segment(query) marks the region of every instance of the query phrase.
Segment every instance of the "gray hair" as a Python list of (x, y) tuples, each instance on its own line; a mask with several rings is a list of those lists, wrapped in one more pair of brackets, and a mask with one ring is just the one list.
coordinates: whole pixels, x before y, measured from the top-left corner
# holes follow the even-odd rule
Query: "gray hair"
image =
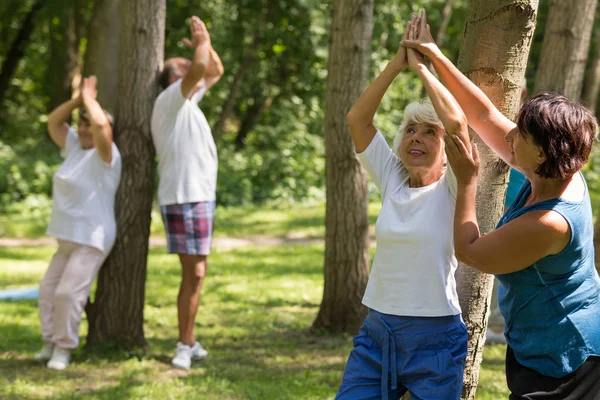
[(407, 127), (409, 123), (413, 122), (416, 123), (427, 123), (444, 129), (443, 125), (436, 113), (434, 107), (428, 99), (424, 98), (419, 101), (409, 103), (405, 108), (402, 122), (394, 139), (392, 147), (394, 154), (398, 155), (399, 148)]

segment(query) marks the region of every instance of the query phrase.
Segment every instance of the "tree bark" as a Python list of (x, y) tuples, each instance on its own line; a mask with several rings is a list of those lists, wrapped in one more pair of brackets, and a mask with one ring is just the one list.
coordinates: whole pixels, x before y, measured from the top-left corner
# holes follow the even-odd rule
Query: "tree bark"
[(597, 27), (595, 37), (595, 47), (590, 54), (591, 59), (589, 68), (587, 71), (583, 93), (583, 102), (589, 109), (593, 111), (597, 109), (598, 102), (598, 98), (600, 94), (600, 31)]
[(564, 95), (576, 101), (580, 99), (594, 18), (597, 0), (552, 0), (547, 18), (543, 43), (535, 79), (534, 92), (545, 91), (553, 91)]
[(37, 0), (33, 5), (24, 20), (19, 31), (12, 44), (5, 58), (0, 71), (0, 109), (2, 106), (7, 89), (9, 88), (12, 77), (25, 53), (26, 46), (36, 25), (34, 21), (36, 15), (45, 4), (45, 0)]
[[(538, 0), (470, 0), (464, 35), (460, 51), (458, 66), (473, 82), (481, 88), (502, 113), (512, 119), (518, 110), (521, 87), (535, 26)], [(477, 386), (484, 342), (493, 276), (481, 273), (461, 263), (456, 274), (461, 309), (469, 332), (469, 348), (464, 376), (463, 399), (473, 400)], [(481, 166), (478, 184), (477, 203), (477, 211), (479, 226), (482, 234), (493, 230), (502, 213), (507, 179), (507, 170), (500, 171), (496, 166), (499, 158), (474, 134), (480, 154)]]
[(367, 210), (368, 198), (367, 175), (354, 154), (352, 141), (345, 120), (345, 115), (364, 89), (367, 83), (369, 68), (373, 18), (373, 0), (336, 0), (334, 4), (329, 53), (328, 75), (325, 108), (326, 182), (326, 235), (324, 277), (325, 281), (323, 298), (318, 315), (312, 328), (336, 332), (356, 333), (367, 313), (361, 301), (367, 282), (369, 271), (368, 215)]
[(85, 54), (83, 76), (96, 75), (98, 82), (98, 101), (102, 107), (114, 115), (116, 111), (118, 94), (117, 94), (119, 70), (119, 8), (120, 0), (96, 0), (88, 34), (88, 43)]
[(113, 342), (125, 348), (144, 345), (143, 316), (150, 216), (154, 191), (155, 152), (151, 138), (150, 123), (154, 99), (158, 93), (158, 75), (162, 67), (166, 8), (165, 0), (129, 0), (121, 2), (121, 29), (117, 124), (119, 129), (115, 139), (123, 159), (121, 183), (116, 196), (117, 239), (114, 248), (100, 271), (95, 300), (87, 309), (89, 322), (88, 345), (94, 345), (105, 342)]

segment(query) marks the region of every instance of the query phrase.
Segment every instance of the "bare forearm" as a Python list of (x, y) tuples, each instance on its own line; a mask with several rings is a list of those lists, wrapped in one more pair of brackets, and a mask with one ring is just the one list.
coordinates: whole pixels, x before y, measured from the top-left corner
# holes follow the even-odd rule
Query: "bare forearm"
[(211, 54), (210, 49), (211, 51), (210, 45), (204, 44), (205, 45), (198, 46), (195, 50), (194, 55), (192, 59), (192, 64), (188, 73), (188, 74), (192, 74), (195, 80), (198, 81), (202, 79), (209, 65), (210, 61)]
[(84, 99), (83, 103), (86, 108), (88, 115), (89, 121), (92, 126), (102, 126), (108, 124), (108, 120), (103, 110), (99, 104), (95, 99), (91, 98), (86, 98), (88, 99)]
[(468, 121), (470, 125), (476, 124), (478, 120), (496, 108), (493, 104), (483, 92), (483, 91), (472, 82), (444, 55), (440, 49), (436, 47), (435, 49), (429, 51), (427, 55), (430, 59), (436, 71), (442, 82), (455, 98), (462, 109), (463, 109)]
[(99, 103), (93, 98), (87, 98), (85, 96), (83, 101), (88, 113), (89, 122), (90, 122), (93, 141), (96, 148), (97, 148), (101, 158), (105, 161), (110, 163), (112, 159), (112, 142), (113, 144), (112, 130), (109, 121)]
[(223, 65), (221, 60), (217, 52), (211, 46), (210, 55), (210, 60), (208, 69), (209, 69), (211, 74), (219, 77), (223, 75), (224, 71)]
[(480, 237), (480, 233), (477, 221), (476, 210), (476, 196), (477, 184), (474, 182), (465, 185), (459, 184), (454, 221), (454, 236), (455, 252), (458, 259), (464, 262), (468, 262), (469, 255), (468, 250), (469, 246)]
[(384, 70), (378, 76), (367, 88), (362, 94), (347, 114), (347, 120), (350, 125), (366, 125), (372, 123), (377, 110), (385, 93), (395, 78), (403, 70), (396, 67), (392, 64), (388, 63)]
[(63, 103), (54, 109), (48, 116), (48, 122), (47, 122), (49, 126), (61, 126), (68, 121), (72, 113), (81, 103), (80, 99), (76, 98)]
[[(424, 64), (419, 64), (417, 68), (417, 73), (422, 81), (434, 108), (444, 127), (448, 133), (461, 135), (461, 133), (468, 136), (467, 120), (465, 114), (452, 94), (448, 90), (431, 72)], [(466, 137), (466, 143), (469, 145), (468, 137)]]

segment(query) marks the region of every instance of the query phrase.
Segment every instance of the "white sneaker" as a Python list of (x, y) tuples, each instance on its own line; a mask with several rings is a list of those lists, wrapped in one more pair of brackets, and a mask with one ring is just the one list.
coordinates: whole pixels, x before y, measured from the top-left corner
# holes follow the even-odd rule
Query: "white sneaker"
[(199, 360), (203, 359), (207, 357), (208, 353), (199, 342), (196, 341), (193, 347), (191, 348), (192, 352), (192, 359), (195, 360)]
[(191, 368), (192, 352), (192, 347), (191, 347), (180, 342), (178, 342), (176, 347), (174, 359), (173, 357), (172, 361), (172, 365), (176, 368), (187, 370)]
[(63, 370), (69, 365), (71, 358), (71, 350), (62, 348), (55, 346), (53, 352), (52, 357), (48, 363), (47, 362), (47, 367), (51, 369), (59, 370)]
[(55, 346), (51, 343), (45, 343), (40, 352), (39, 352), (34, 355), (34, 359), (37, 361), (47, 361), (51, 359), (53, 353), (54, 347)]
[(503, 333), (497, 333), (492, 330), (488, 328), (486, 331), (486, 335), (485, 339), (486, 343), (493, 343), (506, 344), (507, 342), (505, 337)]

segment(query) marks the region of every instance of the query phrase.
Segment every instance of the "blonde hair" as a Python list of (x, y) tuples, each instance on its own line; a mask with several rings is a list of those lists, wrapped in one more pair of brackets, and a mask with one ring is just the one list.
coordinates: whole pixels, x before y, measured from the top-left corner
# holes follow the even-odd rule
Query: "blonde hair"
[(443, 125), (436, 113), (434, 107), (428, 99), (424, 98), (419, 101), (412, 102), (407, 105), (404, 111), (403, 119), (395, 138), (394, 139), (392, 147), (395, 155), (398, 151), (407, 126), (410, 122), (419, 123), (426, 123), (434, 125), (444, 129)]

